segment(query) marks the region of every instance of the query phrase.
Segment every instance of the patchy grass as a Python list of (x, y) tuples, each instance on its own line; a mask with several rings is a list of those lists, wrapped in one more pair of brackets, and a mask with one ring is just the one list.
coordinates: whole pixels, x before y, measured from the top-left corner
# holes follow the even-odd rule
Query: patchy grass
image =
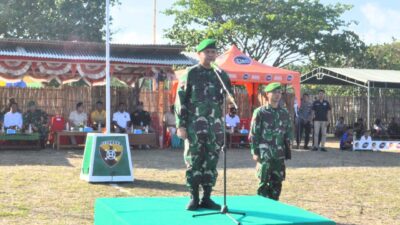
[[(0, 151), (0, 182), (2, 187), (0, 191), (0, 224), (93, 224), (94, 199), (101, 197), (154, 196), (187, 196), (187, 191), (184, 182), (184, 170), (181, 151), (168, 150), (134, 151), (132, 153), (135, 164), (135, 182), (119, 184), (117, 188), (109, 184), (90, 184), (78, 179), (82, 158), (82, 151), (61, 151), (46, 150), (42, 151)], [(327, 153), (303, 151), (294, 151), (293, 160), (288, 162), (287, 176), (281, 197), (282, 202), (298, 206), (335, 220), (339, 224), (399, 224), (400, 218), (400, 153), (344, 152), (330, 149)], [(247, 149), (229, 151), (228, 195), (254, 195), (257, 184), (253, 163)], [(222, 169), (214, 194), (222, 196)]]

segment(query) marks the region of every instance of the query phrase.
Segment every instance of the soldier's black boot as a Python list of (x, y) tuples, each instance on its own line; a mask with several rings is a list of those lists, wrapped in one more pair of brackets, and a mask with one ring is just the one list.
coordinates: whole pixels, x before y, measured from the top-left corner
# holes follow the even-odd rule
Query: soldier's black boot
[(210, 197), (211, 196), (212, 188), (211, 186), (203, 186), (203, 190), (204, 192), (202, 200), (201, 198), (200, 207), (203, 208), (215, 210), (220, 210), (221, 208), (221, 206), (220, 205), (215, 203)]
[(197, 186), (198, 187), (193, 187), (190, 191), (191, 195), (191, 199), (188, 204), (186, 208), (187, 210), (194, 211), (198, 209), (199, 207), (199, 187)]

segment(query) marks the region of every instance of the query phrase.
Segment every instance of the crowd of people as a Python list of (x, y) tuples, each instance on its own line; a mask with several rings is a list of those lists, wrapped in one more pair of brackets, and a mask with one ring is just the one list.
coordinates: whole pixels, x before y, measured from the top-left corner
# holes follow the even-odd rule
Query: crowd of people
[[(328, 112), (332, 109), (329, 103), (325, 98), (325, 91), (319, 90), (318, 99), (312, 102), (308, 93), (304, 93), (302, 97), (301, 106), (295, 112), (295, 131), (297, 148), (299, 148), (304, 136), (304, 144), (303, 149), (309, 149), (310, 135), (312, 138), (312, 150), (326, 151), (325, 146), (328, 123)], [(11, 98), (6, 108), (1, 112), (0, 120), (3, 130), (8, 129), (13, 129), (24, 132), (32, 131), (40, 134), (40, 141), (43, 148), (46, 145), (49, 132), (49, 117), (46, 112), (38, 108), (35, 101), (28, 102), (26, 112), (22, 113), (15, 99)], [(359, 140), (363, 137), (371, 136), (374, 139), (400, 139), (400, 125), (396, 118), (392, 117), (390, 122), (385, 126), (380, 119), (376, 119), (371, 130), (366, 130), (363, 118), (358, 118), (356, 122), (352, 125), (346, 124), (344, 116), (340, 116), (334, 127), (334, 134), (340, 141), (340, 149), (345, 150), (352, 149), (352, 144), (353, 140)], [(151, 117), (149, 112), (144, 110), (143, 102), (138, 102), (135, 111), (131, 113), (127, 112), (125, 103), (118, 104), (118, 110), (112, 114), (112, 131), (118, 133), (128, 133), (135, 129), (150, 132), (155, 132), (151, 125)], [(70, 112), (67, 122), (67, 129), (77, 131), (84, 127), (88, 126), (95, 130), (99, 130), (105, 127), (106, 113), (103, 102), (99, 101), (95, 104), (95, 108), (89, 115), (85, 112), (83, 102), (77, 102), (75, 110)], [(228, 133), (239, 133), (243, 128), (236, 109), (230, 105), (229, 110), (225, 117), (226, 128)], [(168, 112), (163, 115), (163, 125), (172, 137), (176, 136), (176, 122), (174, 106), (173, 104)], [(243, 144), (248, 142), (247, 138), (241, 136), (240, 143)], [(71, 143), (76, 143), (75, 137), (70, 138)]]
[(400, 126), (396, 118), (393, 117), (387, 126), (386, 126), (382, 123), (381, 119), (376, 119), (374, 123), (373, 128), (371, 133), (372, 137), (384, 139), (396, 139), (400, 138)]
[(49, 129), (47, 125), (48, 123), (48, 117), (47, 113), (40, 109), (38, 109), (36, 104), (34, 101), (30, 101), (27, 105), (27, 111), (23, 113), (20, 110), (17, 103), (14, 98), (10, 98), (8, 106), (1, 112), (1, 118), (0, 123), (2, 128), (2, 132), (5, 132), (5, 130), (10, 129), (14, 130), (17, 132), (35, 132), (39, 133), (40, 137), (40, 144), (43, 148), (45, 146)]
[[(313, 130), (312, 136), (313, 138), (313, 146), (312, 150), (317, 150), (326, 151), (325, 146), (327, 130), (329, 125), (328, 122), (328, 114), (331, 109), (330, 103), (325, 98), (325, 92), (321, 89), (318, 94), (318, 98), (311, 102), (310, 99), (309, 94), (305, 93), (303, 94), (300, 107), (295, 109), (295, 128), (297, 149), (299, 148), (303, 137), (304, 137), (304, 149), (309, 149), (308, 143), (309, 144), (311, 132)], [(356, 122), (353, 125), (345, 123), (345, 117), (341, 116), (337, 121), (334, 127), (334, 136), (340, 140), (340, 150), (352, 150), (353, 140), (359, 140), (363, 138), (367, 140), (372, 138), (380, 140), (391, 139), (400, 139), (400, 125), (396, 118), (392, 118), (389, 124), (386, 127), (381, 121), (381, 119), (376, 119), (371, 130), (367, 130), (363, 118), (358, 118)]]
[[(50, 127), (49, 120), (49, 116), (44, 110), (39, 109), (35, 101), (28, 101), (26, 112), (21, 112), (15, 99), (11, 98), (6, 108), (1, 112), (0, 123), (3, 132), (10, 130), (23, 133), (38, 133), (40, 137), (40, 143), (43, 149), (47, 143)], [(118, 133), (128, 133), (135, 129), (150, 133), (155, 130), (151, 127), (151, 118), (150, 113), (144, 110), (143, 102), (138, 102), (135, 111), (130, 114), (126, 110), (126, 106), (124, 103), (120, 103), (117, 111), (112, 114), (112, 131)], [(77, 103), (74, 110), (70, 112), (64, 128), (70, 131), (83, 131), (83, 129), (101, 131), (106, 125), (106, 112), (102, 101), (97, 101), (95, 108), (89, 115), (85, 112), (85, 108), (82, 102)], [(70, 140), (71, 144), (76, 144), (76, 138), (71, 135)], [(149, 146), (144, 147), (149, 148)]]
[(378, 140), (395, 140), (400, 138), (400, 128), (399, 124), (396, 119), (397, 118), (392, 118), (389, 124), (386, 127), (381, 121), (381, 119), (376, 119), (374, 123), (373, 128), (370, 130), (365, 129), (364, 121), (362, 118), (358, 118), (356, 123), (352, 126), (346, 126), (345, 124), (345, 129), (343, 130), (341, 126), (336, 126), (337, 130), (344, 131), (341, 136), (337, 136), (340, 138), (340, 149), (345, 150), (351, 150), (352, 148), (353, 140), (359, 140), (362, 142), (369, 142), (373, 139)]
[[(21, 112), (15, 99), (11, 98), (8, 105), (0, 115), (0, 124), (4, 130), (9, 129), (13, 129), (17, 131), (26, 133), (30, 130), (35, 133), (39, 133), (41, 145), (44, 148), (47, 142), (50, 128), (49, 119), (49, 115), (44, 111), (38, 108), (36, 102), (30, 101), (27, 105), (27, 111), (24, 113)], [(149, 112), (144, 110), (144, 106), (143, 102), (138, 102), (135, 111), (131, 113), (127, 112), (125, 103), (120, 103), (116, 111), (112, 115), (112, 131), (116, 133), (127, 133), (133, 130), (141, 130), (151, 133), (155, 131), (151, 125), (151, 117)], [(70, 112), (65, 125), (65, 129), (72, 131), (83, 131), (83, 129), (89, 127), (93, 130), (100, 131), (106, 126), (106, 113), (104, 105), (102, 101), (97, 101), (94, 110), (89, 113), (85, 113), (85, 107), (82, 101), (77, 103), (74, 110)], [(171, 137), (176, 137), (176, 120), (174, 106), (173, 104), (163, 117), (163, 125), (169, 133)], [(226, 116), (226, 127), (229, 132), (240, 132), (240, 119), (237, 114), (237, 110), (233, 107), (229, 107), (229, 112)], [(76, 137), (71, 136), (69, 141), (73, 144), (77, 143)], [(240, 137), (241, 145), (248, 142), (246, 137)], [(151, 146), (144, 146), (145, 149)]]

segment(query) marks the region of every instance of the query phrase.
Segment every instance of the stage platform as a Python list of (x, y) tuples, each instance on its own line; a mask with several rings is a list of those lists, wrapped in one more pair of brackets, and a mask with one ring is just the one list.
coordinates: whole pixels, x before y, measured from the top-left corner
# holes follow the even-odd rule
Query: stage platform
[[(211, 211), (202, 209), (195, 212), (184, 210), (189, 198), (183, 197), (168, 197), (152, 198), (104, 198), (96, 199), (95, 207), (94, 220), (94, 225), (179, 225), (234, 225), (231, 219), (224, 215), (215, 215), (193, 218), (192, 215)], [(336, 223), (326, 218), (299, 208), (257, 196), (232, 196), (228, 197), (229, 210), (245, 212), (247, 216), (233, 215), (237, 219), (244, 225), (268, 225), (272, 224), (277, 225), (285, 224), (300, 225), (309, 225), (313, 224), (324, 225), (335, 225)], [(212, 197), (219, 204), (223, 202), (223, 197)]]

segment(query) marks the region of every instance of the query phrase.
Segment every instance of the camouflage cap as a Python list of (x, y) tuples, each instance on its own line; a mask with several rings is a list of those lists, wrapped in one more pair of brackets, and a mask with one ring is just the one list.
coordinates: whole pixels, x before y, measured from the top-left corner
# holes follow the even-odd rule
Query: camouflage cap
[(216, 49), (216, 40), (212, 39), (206, 39), (202, 41), (201, 41), (197, 47), (196, 48), (196, 52), (200, 52), (208, 48)]
[(278, 82), (274, 82), (269, 84), (264, 88), (264, 92), (271, 92), (275, 90), (281, 90), (282, 88), (281, 84)]

